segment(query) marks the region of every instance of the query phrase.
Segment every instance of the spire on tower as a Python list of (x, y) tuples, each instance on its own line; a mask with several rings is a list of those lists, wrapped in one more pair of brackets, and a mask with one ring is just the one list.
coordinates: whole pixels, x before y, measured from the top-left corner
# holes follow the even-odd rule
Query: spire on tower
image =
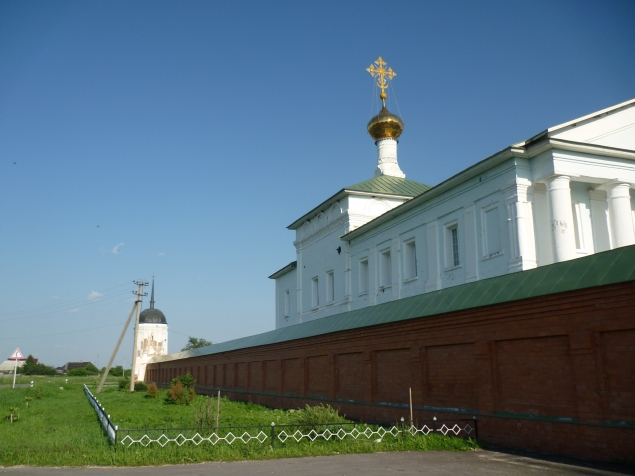
[(153, 275), (152, 282), (152, 287), (150, 305), (150, 309), (154, 309), (154, 277)]
[(380, 113), (371, 118), (367, 126), (368, 133), (373, 138), (378, 149), (378, 163), (374, 173), (376, 177), (383, 175), (405, 178), (405, 174), (400, 170), (397, 160), (397, 144), (403, 130), (404, 126), (403, 122), (399, 116), (389, 112), (386, 106), (386, 101), (387, 95), (385, 91), (389, 86), (386, 79), (392, 80), (397, 74), (390, 68), (385, 68), (387, 63), (380, 56), (367, 70), (373, 78), (377, 77), (377, 85), (381, 90), (380, 97), (382, 101), (382, 107)]

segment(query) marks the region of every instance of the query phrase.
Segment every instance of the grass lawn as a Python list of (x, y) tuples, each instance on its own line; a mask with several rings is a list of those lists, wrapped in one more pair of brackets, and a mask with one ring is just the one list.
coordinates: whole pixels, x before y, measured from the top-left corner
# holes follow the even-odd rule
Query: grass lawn
[[(389, 451), (406, 451), (445, 450), (462, 451), (478, 448), (475, 442), (440, 435), (393, 437), (384, 437), (381, 442), (363, 439), (353, 439), (307, 442), (288, 441), (284, 444), (278, 441), (272, 449), (268, 443), (252, 442), (248, 444), (237, 442), (231, 445), (221, 442), (214, 446), (205, 442), (197, 446), (188, 442), (180, 447), (171, 443), (162, 448), (155, 444), (145, 447), (134, 445), (128, 448), (118, 444), (116, 450), (102, 431), (94, 411), (83, 392), (84, 382), (95, 392), (94, 378), (66, 378), (59, 377), (18, 377), (18, 383), (34, 382), (33, 388), (0, 388), (0, 466), (24, 465), (43, 466), (130, 466), (190, 463), (208, 461), (226, 461)], [(195, 427), (194, 405), (184, 406), (165, 404), (165, 391), (161, 391), (158, 398), (145, 398), (145, 393), (121, 391), (116, 387), (108, 387), (96, 396), (119, 428)], [(303, 410), (289, 411), (267, 409), (257, 405), (235, 402), (222, 398), (219, 426), (240, 426), (297, 423), (303, 417)], [(12, 423), (7, 419), (10, 407), (19, 407), (19, 419)], [(11, 383), (9, 378), (0, 378), (0, 385)], [(27, 409), (25, 398), (32, 398)], [(37, 399), (38, 387), (41, 397)]]

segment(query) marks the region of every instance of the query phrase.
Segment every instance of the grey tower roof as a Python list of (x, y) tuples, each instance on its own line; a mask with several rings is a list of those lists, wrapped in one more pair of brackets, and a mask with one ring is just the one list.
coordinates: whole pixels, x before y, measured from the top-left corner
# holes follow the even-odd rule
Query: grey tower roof
[(151, 297), (150, 304), (150, 308), (145, 310), (141, 312), (139, 319), (140, 324), (144, 323), (148, 323), (167, 324), (166, 318), (162, 311), (154, 308), (154, 277), (153, 277)]

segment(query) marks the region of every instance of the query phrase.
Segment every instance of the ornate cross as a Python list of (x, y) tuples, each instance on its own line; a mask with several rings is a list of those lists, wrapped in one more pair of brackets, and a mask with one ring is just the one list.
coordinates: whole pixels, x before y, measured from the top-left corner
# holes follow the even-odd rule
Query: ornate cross
[(388, 88), (386, 80), (386, 76), (387, 77), (392, 80), (392, 78), (397, 75), (391, 68), (385, 69), (384, 67), (387, 63), (380, 57), (374, 62), (378, 67), (378, 68), (371, 64), (369, 68), (365, 69), (374, 77), (378, 77), (377, 85), (382, 91), (380, 96), (384, 100), (387, 96), (384, 90)]

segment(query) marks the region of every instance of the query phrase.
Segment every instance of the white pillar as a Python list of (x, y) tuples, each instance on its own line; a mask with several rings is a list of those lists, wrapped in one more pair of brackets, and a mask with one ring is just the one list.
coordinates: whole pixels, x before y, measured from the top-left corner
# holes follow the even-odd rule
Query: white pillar
[(602, 185), (602, 189), (606, 189), (609, 213), (609, 219), (611, 230), (612, 248), (616, 248), (635, 244), (635, 234), (633, 224), (630, 193), (630, 184), (622, 182), (617, 181)]
[(440, 252), (438, 230), (438, 223), (436, 219), (426, 224), (427, 249), (428, 273), (428, 280), (426, 281), (425, 290), (427, 292), (435, 291), (440, 289), (440, 271), (439, 256)]
[(376, 141), (378, 153), (378, 163), (374, 173), (375, 178), (382, 175), (395, 176), (393, 177), (405, 178), (405, 174), (400, 169), (397, 160), (397, 140), (393, 138), (384, 138)]
[(590, 189), (589, 191), (592, 229), (594, 245), (594, 252), (600, 252), (610, 250), (610, 241), (609, 228), (607, 216), (607, 208), (606, 191), (595, 189)]
[(572, 210), (571, 193), (569, 184), (571, 180), (569, 176), (557, 175), (546, 180), (547, 193), (549, 205), (551, 232), (553, 244), (554, 261), (559, 262), (569, 260), (576, 257), (575, 232)]
[(472, 282), (478, 280), (478, 260), (479, 256), (478, 251), (475, 204), (473, 203), (464, 206), (465, 253), (465, 282)]
[(510, 187), (503, 190), (505, 195), (509, 226), (508, 228), (510, 236), (510, 249), (509, 268), (510, 272), (520, 271), (537, 267), (535, 235), (533, 220), (533, 214), (529, 189), (532, 182), (520, 179)]

